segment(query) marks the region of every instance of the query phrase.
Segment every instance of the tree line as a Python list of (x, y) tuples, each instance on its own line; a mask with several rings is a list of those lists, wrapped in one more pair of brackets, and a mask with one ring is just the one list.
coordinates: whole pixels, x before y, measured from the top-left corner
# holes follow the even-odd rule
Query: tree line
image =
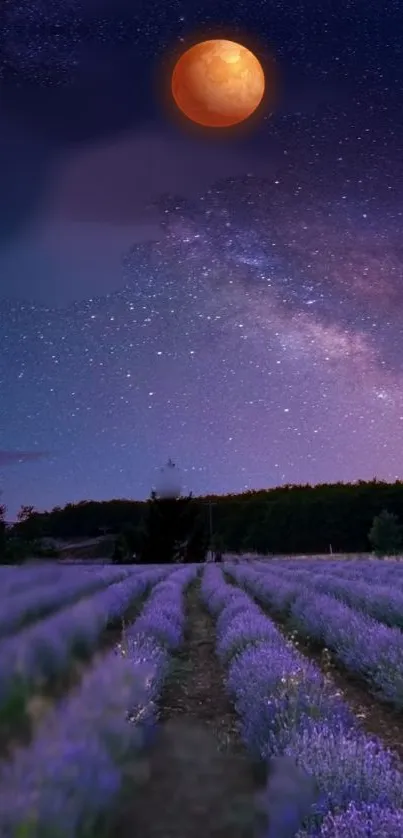
[[(57, 548), (46, 540), (63, 540), (92, 538), (107, 534), (114, 536), (114, 560), (160, 563), (166, 561), (202, 561), (209, 547), (226, 552), (294, 555), (335, 552), (350, 553), (374, 551), (397, 552), (403, 550), (400, 522), (403, 518), (403, 482), (388, 483), (374, 479), (368, 482), (283, 486), (272, 489), (220, 496), (161, 498), (153, 492), (146, 502), (117, 499), (102, 502), (84, 501), (40, 512), (29, 506), (22, 507), (14, 524), (6, 527), (6, 508), (0, 505), (0, 556), (2, 562), (23, 559), (26, 554), (52, 558), (57, 556)], [(213, 516), (213, 541), (211, 545), (208, 507), (211, 502)]]

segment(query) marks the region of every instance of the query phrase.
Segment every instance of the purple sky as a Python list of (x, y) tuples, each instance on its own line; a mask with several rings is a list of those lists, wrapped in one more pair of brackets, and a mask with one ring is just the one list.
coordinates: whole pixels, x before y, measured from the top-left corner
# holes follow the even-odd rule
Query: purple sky
[[(184, 485), (195, 492), (224, 492), (286, 483), (402, 477), (403, 380), (402, 373), (402, 131), (401, 100), (403, 77), (399, 37), (403, 16), (395, 4), (381, 11), (376, 3), (333, 12), (330, 3), (295, 3), (245, 6), (241, 0), (185, 4), (172, 1), (156, 18), (147, 4), (63, 4), (28, 0), (10, 6), (0, 56), (0, 180), (6, 185), (0, 196), (0, 486), (11, 518), (23, 502), (45, 508), (82, 498), (147, 497), (158, 468), (170, 455), (182, 469)], [(220, 135), (194, 131), (163, 108), (156, 80), (162, 60), (202, 31), (211, 38), (224, 27), (234, 39), (243, 32), (260, 39), (262, 60), (273, 53), (281, 69), (283, 91), (276, 114), (265, 114), (248, 130)]]

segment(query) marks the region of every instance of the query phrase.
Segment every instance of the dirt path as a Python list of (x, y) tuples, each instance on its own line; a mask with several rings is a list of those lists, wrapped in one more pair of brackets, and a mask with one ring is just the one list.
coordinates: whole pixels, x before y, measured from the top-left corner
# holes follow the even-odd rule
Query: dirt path
[[(308, 640), (297, 632), (292, 630), (284, 618), (280, 618), (278, 614), (251, 595), (252, 599), (258, 606), (275, 624), (287, 640), (291, 640), (301, 654), (315, 662), (324, 675), (328, 678), (340, 693), (359, 721), (362, 727), (368, 734), (377, 736), (391, 750), (396, 754), (400, 762), (403, 763), (403, 713), (395, 710), (372, 695), (363, 683), (340, 665), (330, 651), (319, 644)], [(232, 584), (236, 584), (227, 574), (225, 579)]]
[(136, 834), (146, 838), (251, 838), (255, 835), (253, 798), (256, 788), (252, 767), (239, 737), (236, 714), (226, 695), (222, 671), (215, 655), (215, 632), (212, 620), (202, 607), (199, 596), (199, 583), (192, 585), (187, 597), (187, 629), (184, 647), (174, 661), (172, 674), (161, 699), (161, 727), (156, 741), (149, 753), (149, 776), (140, 792), (136, 791), (132, 801), (121, 814), (112, 831), (113, 838), (133, 838)]

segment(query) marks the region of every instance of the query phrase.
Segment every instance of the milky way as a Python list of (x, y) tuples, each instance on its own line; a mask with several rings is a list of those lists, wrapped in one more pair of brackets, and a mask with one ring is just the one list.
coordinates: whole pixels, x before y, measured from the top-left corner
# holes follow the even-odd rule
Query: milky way
[[(402, 153), (398, 111), (389, 91), (402, 92), (403, 74), (396, 61), (388, 76), (379, 44), (371, 44), (367, 27), (358, 27), (365, 54), (354, 93), (348, 103), (323, 105), (316, 114), (308, 95), (295, 105), (295, 112), (265, 123), (259, 146), (277, 149), (267, 178), (254, 173), (252, 153), (243, 176), (223, 179), (193, 198), (163, 195), (155, 207), (161, 222), (157, 240), (137, 244), (121, 257), (122, 290), (59, 309), (4, 300), (0, 309), (0, 462), (5, 500), (12, 518), (21, 502), (47, 509), (70, 500), (148, 496), (157, 470), (171, 456), (183, 473), (184, 488), (197, 493), (239, 491), (281, 484), (403, 478), (403, 336)], [(32, 56), (8, 39), (8, 63), (32, 66)], [(347, 43), (343, 60), (350, 76), (358, 55), (340, 32), (340, 50), (332, 58), (334, 65)], [(61, 72), (75, 70), (71, 54), (55, 45)], [(330, 69), (319, 63), (314, 77), (330, 78)], [(384, 37), (384, 48), (397, 59), (397, 46)], [(181, 4), (176, 2), (171, 15), (182, 22)]]
[(352, 218), (348, 206), (318, 207), (312, 190), (301, 197), (301, 212), (279, 183), (247, 177), (218, 184), (193, 203), (173, 198), (161, 202), (162, 221), (160, 240), (135, 246), (123, 259), (123, 291), (57, 311), (14, 305), (2, 310), (1, 378), (7, 443), (19, 451), (38, 450), (36, 461), (6, 469), (12, 485), (24, 487), (24, 498), (47, 505), (63, 497), (145, 496), (153, 482), (153, 470), (171, 455), (182, 468), (187, 486), (196, 492), (236, 490), (285, 483), (402, 476), (399, 460), (403, 431), (403, 402), (400, 316), (402, 297), (400, 243), (391, 221), (385, 231), (380, 218)]

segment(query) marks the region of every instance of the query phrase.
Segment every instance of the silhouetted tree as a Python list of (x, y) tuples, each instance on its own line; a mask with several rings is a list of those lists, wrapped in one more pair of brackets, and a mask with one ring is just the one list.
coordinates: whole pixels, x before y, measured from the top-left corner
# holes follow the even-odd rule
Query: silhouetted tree
[(200, 513), (191, 495), (184, 497), (158, 497), (156, 492), (152, 492), (145, 517), (144, 524), (144, 533), (140, 550), (139, 561), (145, 563), (167, 563), (183, 561), (199, 561), (205, 550), (205, 534)]
[(0, 503), (0, 563), (4, 563), (6, 556), (6, 524), (5, 520), (6, 510), (6, 506)]
[[(214, 534), (223, 539), (225, 550), (232, 553), (254, 551), (267, 554), (291, 554), (328, 553), (330, 543), (334, 552), (366, 552), (372, 549), (369, 539), (369, 533), (375, 516), (384, 508), (391, 514), (400, 516), (403, 508), (403, 481), (388, 483), (375, 479), (367, 482), (285, 486), (222, 496), (208, 496), (214, 504)], [(6, 545), (20, 541), (22, 555), (22, 543), (30, 545), (31, 556), (34, 542), (26, 540), (26, 535), (33, 536), (32, 528), (40, 525), (41, 534), (35, 533), (35, 538), (47, 537), (56, 539), (91, 538), (105, 531), (116, 537), (124, 531), (129, 552), (139, 554), (147, 541), (150, 545), (150, 501), (135, 501), (119, 499), (101, 502), (85, 501), (41, 513), (31, 509), (26, 521), (18, 521), (12, 529), (6, 532)], [(176, 554), (183, 560), (192, 560), (186, 557), (204, 555), (204, 535), (206, 519), (206, 498), (192, 499), (191, 508), (192, 523), (186, 531), (173, 539), (181, 544)], [(175, 464), (169, 463), (164, 468), (158, 497), (172, 487), (178, 497), (177, 487), (170, 477), (178, 478)], [(154, 542), (158, 553), (164, 556), (164, 545)], [(172, 519), (171, 524), (163, 523), (166, 531), (177, 526)], [(175, 499), (167, 497), (167, 505), (175, 509)]]
[(17, 515), (17, 524), (15, 525), (15, 529), (19, 537), (28, 542), (31, 542), (40, 538), (44, 535), (43, 528), (43, 522), (40, 513), (31, 505), (22, 505)]
[(187, 534), (185, 542), (185, 548), (183, 557), (183, 561), (187, 563), (204, 562), (208, 548), (208, 544), (209, 540), (204, 511), (194, 498), (191, 497), (191, 501), (188, 506), (187, 519), (185, 523)]
[(138, 554), (141, 548), (143, 533), (142, 529), (140, 525), (135, 526), (135, 525), (129, 522), (124, 525), (122, 532), (129, 552), (131, 556)]
[(369, 540), (372, 545), (377, 556), (390, 555), (396, 555), (402, 548), (402, 528), (396, 515), (384, 509), (379, 515), (374, 518), (372, 526), (368, 536)]
[(127, 542), (124, 533), (120, 533), (116, 539), (113, 553), (112, 558), (112, 562), (117, 564), (126, 563), (129, 555), (129, 550)]

